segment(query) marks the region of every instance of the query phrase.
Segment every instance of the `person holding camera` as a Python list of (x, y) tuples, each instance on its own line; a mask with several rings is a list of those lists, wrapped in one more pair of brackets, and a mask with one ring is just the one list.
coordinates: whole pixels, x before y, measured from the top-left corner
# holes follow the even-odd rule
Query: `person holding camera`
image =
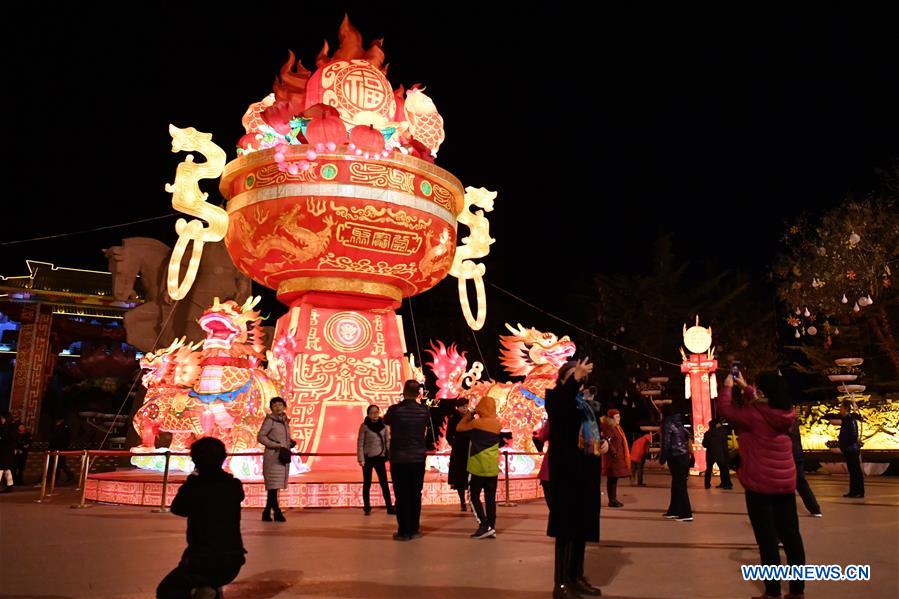
[(363, 483), (362, 494), (364, 515), (371, 515), (370, 492), (372, 480), (372, 470), (376, 471), (388, 514), (395, 514), (392, 504), (385, 464), (388, 458), (389, 436), (389, 431), (380, 416), (380, 408), (376, 405), (372, 404), (367, 407), (367, 415), (360, 426), (357, 439), (357, 454), (358, 462), (363, 471)]
[(180, 487), (171, 505), (171, 514), (187, 518), (187, 546), (178, 565), (158, 585), (156, 595), (157, 599), (178, 599), (194, 597), (222, 597), (221, 588), (236, 578), (245, 562), (246, 551), (243, 546), (240, 526), (241, 516), (241, 504), (245, 497), (242, 482), (221, 468), (227, 456), (224, 444), (218, 438), (204, 437), (191, 444), (190, 455), (196, 469)]
[(272, 522), (272, 512), (274, 512), (274, 521), (279, 522), (287, 521), (278, 504), (278, 490), (288, 488), (289, 469), (292, 456), (290, 451), (297, 443), (290, 438), (289, 419), (285, 413), (286, 403), (282, 397), (273, 397), (270, 401), (270, 407), (271, 411), (266, 417), (257, 436), (257, 441), (265, 447), (263, 459), (263, 475), (267, 496), (267, 502), (262, 514), (262, 521)]
[(466, 493), (469, 485), (469, 474), (467, 468), (467, 461), (469, 456), (470, 442), (470, 432), (461, 432), (457, 430), (458, 424), (468, 412), (468, 399), (462, 398), (456, 400), (454, 412), (448, 420), (446, 432), (446, 440), (451, 445), (451, 450), (448, 467), (447, 484), (458, 493), (460, 504), (460, 511), (467, 511)]
[[(479, 528), (470, 536), (475, 539), (496, 538), (496, 493), (499, 470), (499, 449), (501, 441), (501, 425), (496, 413), (495, 400), (488, 395), (479, 400), (475, 409), (467, 412), (457, 426), (456, 431), (460, 433), (468, 432), (470, 436), (470, 445), (467, 470), (470, 475), (469, 487), (470, 491), (470, 499), (479, 523)], [(487, 511), (481, 503), (480, 495), (483, 490)]]
[(689, 522), (693, 521), (692, 509), (689, 497), (687, 483), (690, 468), (694, 462), (691, 434), (686, 430), (681, 410), (672, 403), (668, 403), (664, 406), (661, 430), (661, 449), (659, 463), (664, 466), (667, 462), (671, 476), (671, 486), (669, 507), (662, 517), (683, 522)]
[(418, 381), (411, 379), (403, 383), (403, 400), (389, 407), (384, 417), (385, 424), (390, 427), (390, 455), (391, 477), (393, 482), (398, 530), (392, 537), (397, 541), (408, 541), (422, 537), (420, 529), (421, 501), (425, 470), (426, 452), (426, 433), (430, 417), (429, 409), (418, 402), (421, 392), (421, 385)]
[(590, 584), (583, 572), (586, 542), (599, 543), (601, 492), (601, 455), (608, 451), (608, 443), (601, 438), (594, 411), (579, 393), (580, 386), (594, 368), (587, 358), (579, 361), (569, 361), (561, 367), (555, 387), (546, 391), (545, 405), (549, 420), (549, 449), (546, 459), (549, 463), (549, 515), (547, 535), (555, 538), (554, 599), (575, 598), (583, 595), (598, 596), (602, 592)]
[[(782, 542), (789, 565), (805, 565), (804, 547), (799, 528), (795, 495), (797, 478), (792, 442), (789, 433), (795, 417), (784, 379), (777, 372), (762, 372), (757, 378), (755, 387), (748, 385), (740, 373), (728, 375), (717, 401), (717, 412), (734, 425), (737, 430), (741, 464), (738, 474), (745, 491), (747, 511), (758, 546), (762, 565), (780, 565), (778, 544)], [(781, 580), (764, 580), (765, 594), (758, 599), (781, 598)], [(804, 580), (790, 580), (786, 599), (801, 599), (804, 595)], [(736, 406), (730, 401), (735, 381), (742, 389), (747, 402), (744, 406)]]

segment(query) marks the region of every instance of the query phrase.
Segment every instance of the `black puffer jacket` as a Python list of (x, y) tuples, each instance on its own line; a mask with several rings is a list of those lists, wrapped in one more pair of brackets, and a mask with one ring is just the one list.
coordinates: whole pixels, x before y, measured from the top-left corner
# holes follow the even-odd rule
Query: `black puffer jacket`
[(670, 458), (690, 454), (689, 447), (690, 437), (684, 426), (682, 414), (676, 413), (668, 416), (663, 420), (662, 427), (662, 446), (660, 458), (662, 463), (667, 462)]

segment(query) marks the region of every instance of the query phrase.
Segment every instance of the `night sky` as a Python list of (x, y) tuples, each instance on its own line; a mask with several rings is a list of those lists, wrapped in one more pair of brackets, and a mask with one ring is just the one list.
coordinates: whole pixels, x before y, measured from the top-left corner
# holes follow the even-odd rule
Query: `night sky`
[[(172, 212), (164, 187), (183, 155), (171, 154), (167, 123), (210, 131), (232, 159), (246, 105), (265, 96), (290, 47), (311, 67), (325, 37), (335, 46), (337, 30), (345, 8), (366, 41), (383, 36), (392, 85), (423, 83), (445, 120), (447, 137), (437, 161), (467, 184), (499, 191), (490, 226), (496, 241), (487, 262), (489, 280), (556, 310), (567, 279), (595, 272), (628, 272), (646, 269), (653, 241), (660, 233), (673, 232), (677, 258), (699, 260), (710, 254), (733, 267), (761, 273), (771, 261), (785, 217), (833, 205), (850, 193), (863, 197), (876, 183), (874, 170), (899, 155), (899, 35), (889, 15), (838, 12), (791, 14), (683, 12), (581, 13), (565, 3), (509, 3), (508, 12), (488, 3), (330, 3), (244, 3), (255, 10), (236, 10), (237, 3), (135, 8), (129, 2), (94, 8), (90, 3), (30, 4), (6, 23), (4, 37), (7, 144), (4, 242), (124, 222)], [(101, 250), (127, 236), (146, 235), (174, 243), (173, 219), (59, 240), (0, 246), (0, 273), (21, 274), (26, 257), (74, 267), (105, 269)], [(451, 307), (444, 324), (418, 322), (422, 338), (462, 328), (465, 324), (453, 303), (456, 281), (447, 281), (414, 303), (425, 314)], [(507, 321), (541, 322), (534, 312), (490, 291), (489, 332)]]

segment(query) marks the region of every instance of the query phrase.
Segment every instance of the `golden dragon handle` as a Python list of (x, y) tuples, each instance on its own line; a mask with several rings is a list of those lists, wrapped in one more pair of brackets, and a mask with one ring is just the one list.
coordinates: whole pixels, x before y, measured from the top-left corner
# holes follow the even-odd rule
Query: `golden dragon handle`
[[(462, 239), (462, 245), (458, 245), (449, 274), (457, 278), (461, 308), (468, 325), (474, 330), (481, 330), (486, 318), (486, 297), (483, 278), (487, 267), (481, 263), (474, 263), (474, 259), (486, 257), (489, 253), (489, 247), (495, 240), (489, 236), (489, 222), (483, 213), (492, 211), (497, 193), (481, 188), (466, 187), (464, 207), (457, 220), (469, 228), (469, 235)], [(477, 316), (473, 315), (468, 297), (467, 280), (474, 280), (477, 305)], [(469, 208), (474, 205), (483, 209), (472, 213)]]
[[(172, 205), (178, 211), (197, 218), (187, 221), (180, 217), (174, 227), (179, 236), (169, 263), (167, 283), (168, 292), (172, 299), (179, 300), (185, 297), (194, 283), (202, 255), (203, 244), (221, 241), (228, 229), (228, 215), (226, 210), (208, 203), (208, 193), (202, 191), (198, 184), (201, 179), (216, 179), (222, 174), (226, 159), (226, 152), (213, 142), (211, 134), (198, 131), (191, 127), (183, 129), (170, 125), (169, 132), (172, 138), (172, 152), (198, 150), (207, 160), (203, 163), (195, 163), (191, 154), (176, 167), (176, 176), (173, 184), (166, 184), (165, 190), (172, 194)], [(185, 277), (181, 280), (181, 263), (188, 246), (193, 241), (192, 251)], [(203, 219), (209, 223), (208, 227), (204, 226)]]

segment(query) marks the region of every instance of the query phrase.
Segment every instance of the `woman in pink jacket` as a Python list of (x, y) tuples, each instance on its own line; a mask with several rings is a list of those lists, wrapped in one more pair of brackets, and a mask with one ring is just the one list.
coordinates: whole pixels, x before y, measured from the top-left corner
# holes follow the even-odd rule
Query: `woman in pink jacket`
[[(796, 486), (796, 470), (789, 431), (795, 417), (788, 391), (782, 377), (777, 372), (764, 372), (757, 377), (757, 389), (748, 385), (740, 373), (736, 379), (728, 375), (717, 401), (718, 414), (735, 426), (738, 436), (740, 459), (739, 478), (745, 490), (747, 510), (758, 546), (762, 565), (779, 565), (778, 541), (782, 541), (789, 565), (805, 565), (804, 547), (799, 528), (795, 496)], [(753, 599), (771, 599), (781, 597), (781, 582), (777, 580), (765, 580), (765, 594)], [(790, 581), (786, 599), (804, 599), (804, 581)], [(732, 393), (734, 381), (744, 389), (745, 405), (738, 406), (732, 403)]]

